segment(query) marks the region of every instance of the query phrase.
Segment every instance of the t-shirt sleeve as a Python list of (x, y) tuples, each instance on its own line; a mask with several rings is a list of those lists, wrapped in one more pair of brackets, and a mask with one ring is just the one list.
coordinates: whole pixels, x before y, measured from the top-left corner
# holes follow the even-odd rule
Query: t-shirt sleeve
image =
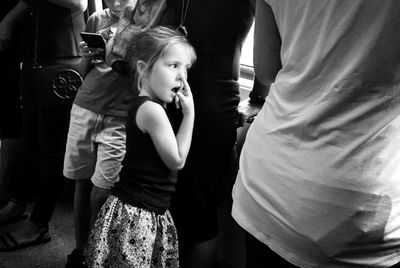
[(96, 27), (98, 19), (98, 15), (97, 12), (95, 12), (89, 17), (86, 24), (85, 31), (88, 32), (95, 33), (97, 31)]

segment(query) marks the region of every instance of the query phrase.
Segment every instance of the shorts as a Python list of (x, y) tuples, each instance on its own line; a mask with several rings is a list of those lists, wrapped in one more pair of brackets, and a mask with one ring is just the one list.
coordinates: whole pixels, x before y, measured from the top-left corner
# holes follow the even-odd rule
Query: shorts
[(125, 154), (125, 145), (126, 137), (125, 128), (126, 118), (113, 116), (107, 116), (90, 111), (75, 104), (73, 104), (71, 111), (71, 115), (64, 162), (64, 168), (63, 172), (64, 176), (70, 179), (79, 180), (91, 178), (92, 183), (99, 188), (110, 189), (119, 178), (119, 174), (121, 167), (121, 163)]

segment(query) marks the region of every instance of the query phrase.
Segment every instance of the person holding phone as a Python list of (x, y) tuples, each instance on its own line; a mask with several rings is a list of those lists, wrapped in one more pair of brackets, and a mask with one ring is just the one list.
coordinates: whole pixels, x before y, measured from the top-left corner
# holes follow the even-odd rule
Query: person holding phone
[[(131, 87), (130, 78), (126, 75), (115, 72), (104, 60), (105, 49), (98, 47), (90, 47), (91, 39), (87, 39), (88, 42), (82, 41), (79, 45), (84, 57), (82, 63), (86, 71), (83, 83), (76, 96), (71, 110), (69, 131), (67, 141), (63, 172), (64, 176), (75, 181), (74, 205), (75, 235), (75, 248), (68, 257), (66, 267), (84, 266), (83, 249), (86, 243), (92, 219), (96, 217), (97, 213), (109, 195), (111, 187), (117, 181), (119, 172), (121, 168), (121, 162), (125, 154), (125, 126), (128, 107), (135, 92)], [(136, 0), (105, 0), (107, 8), (92, 14), (87, 21), (85, 32), (97, 34), (107, 42), (114, 36), (116, 27), (124, 8), (129, 5), (136, 5)], [(85, 38), (89, 34), (80, 34)]]

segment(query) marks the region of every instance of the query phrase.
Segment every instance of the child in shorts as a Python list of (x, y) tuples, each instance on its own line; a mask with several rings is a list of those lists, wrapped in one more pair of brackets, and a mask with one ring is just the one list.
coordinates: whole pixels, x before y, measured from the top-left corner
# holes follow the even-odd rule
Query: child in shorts
[[(135, 93), (130, 86), (131, 82), (128, 76), (115, 72), (104, 60), (104, 49), (88, 47), (86, 42), (80, 42), (80, 48), (84, 57), (83, 62), (88, 68), (83, 83), (76, 96), (71, 110), (69, 131), (67, 141), (63, 172), (64, 176), (75, 181), (74, 206), (75, 234), (75, 248), (68, 257), (66, 267), (84, 266), (83, 249), (86, 243), (92, 221), (109, 195), (112, 187), (117, 180), (125, 150), (125, 126), (128, 107)], [(88, 19), (85, 32), (100, 33), (106, 42), (114, 36), (118, 21), (125, 7), (136, 4), (136, 0), (105, 0), (106, 9), (93, 13)]]

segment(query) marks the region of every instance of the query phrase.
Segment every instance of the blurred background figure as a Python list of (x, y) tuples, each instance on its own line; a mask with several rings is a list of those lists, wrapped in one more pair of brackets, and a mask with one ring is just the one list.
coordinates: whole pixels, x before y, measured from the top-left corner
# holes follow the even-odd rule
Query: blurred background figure
[[(46, 1), (20, 0), (17, 5), (12, 11), (21, 6), (28, 7), (31, 14), (23, 28), (24, 41), (23, 66), (21, 76), (21, 81), (23, 116), (22, 145), (18, 170), (26, 172), (17, 174), (11, 200), (0, 210), (0, 222), (9, 222), (23, 217), (26, 213), (27, 203), (30, 197), (35, 196), (36, 203), (28, 220), (18, 228), (4, 234), (0, 237), (0, 251), (7, 251), (51, 241), (48, 231), (48, 225), (58, 198), (64, 185), (65, 179), (62, 174), (62, 168), (70, 111), (73, 99), (82, 81), (79, 65), (81, 59), (79, 49), (80, 33), (85, 29), (84, 11), (87, 6), (87, 0), (52, 0)], [(38, 187), (38, 193), (32, 193)]]
[(172, 200), (171, 209), (177, 228), (180, 245), (180, 259), (181, 267), (214, 267), (217, 257), (219, 227), (218, 208), (224, 201), (229, 201), (232, 187), (237, 170), (237, 155), (235, 150), (237, 121), (237, 107), (240, 99), (239, 90), (239, 61), (243, 43), (251, 27), (254, 17), (254, 1), (242, 0), (176, 0), (168, 2), (168, 11), (174, 14), (172, 24), (186, 34), (189, 40), (195, 48), (198, 55), (198, 60), (188, 74), (188, 82), (191, 87), (195, 104), (196, 117), (194, 127), (192, 144), (185, 167), (178, 174), (177, 190)]
[(21, 57), (20, 40), (21, 30), (20, 26), (22, 21), (28, 14), (29, 10), (27, 6), (17, 0), (6, 0), (2, 2), (2, 8), (0, 12), (0, 58), (1, 62), (0, 71), (0, 78), (2, 82), (2, 86), (0, 92), (0, 207), (6, 204), (10, 197), (10, 183), (15, 176), (17, 159), (20, 151), (22, 122), (22, 111), (20, 99), (20, 67)]

